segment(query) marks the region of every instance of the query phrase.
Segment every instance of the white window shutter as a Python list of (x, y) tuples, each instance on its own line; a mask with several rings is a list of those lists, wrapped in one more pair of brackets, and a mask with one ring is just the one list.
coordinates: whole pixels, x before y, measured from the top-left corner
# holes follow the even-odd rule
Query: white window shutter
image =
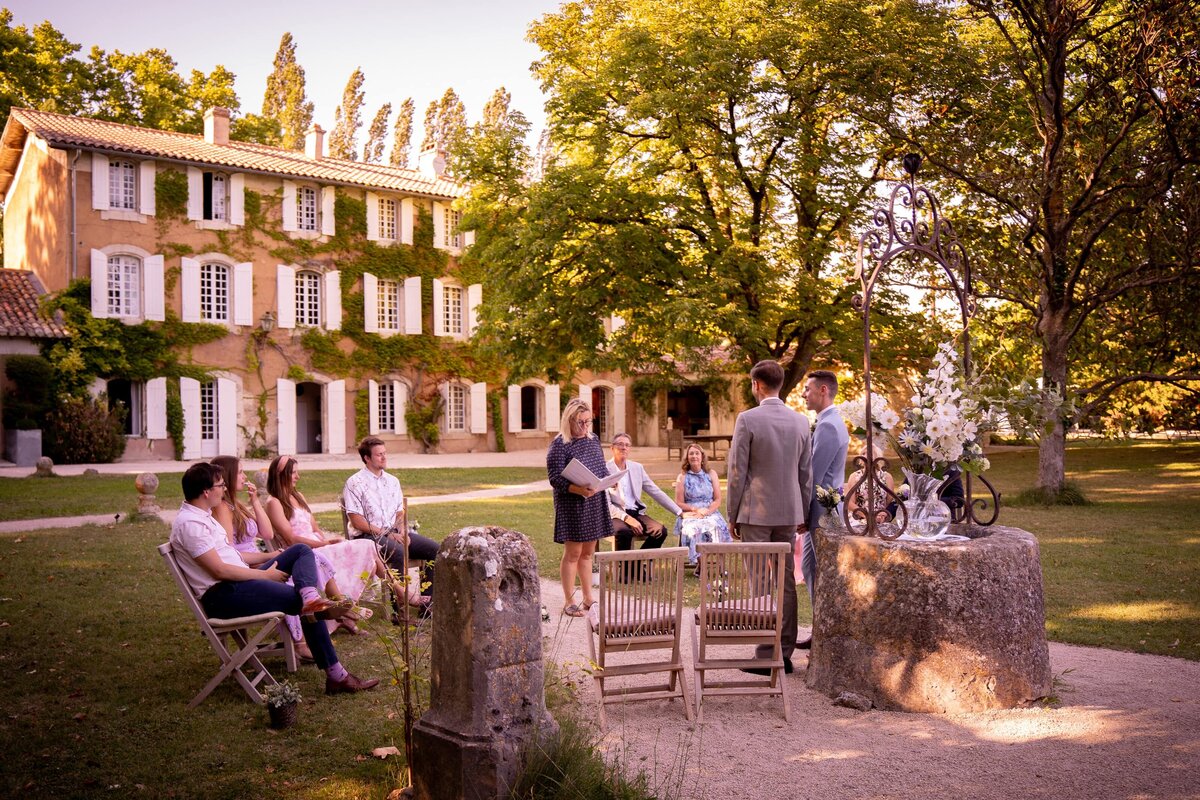
[(616, 386), (613, 391), (613, 400), (614, 426), (612, 430), (612, 434), (624, 432), (628, 432), (626, 426), (626, 386)]
[(325, 326), (327, 330), (340, 330), (342, 317), (340, 277), (340, 272), (336, 270), (324, 274), (325, 309), (326, 313)]
[(444, 292), (442, 280), (432, 278), (433, 322), (433, 331), (435, 336), (442, 336), (446, 335), (444, 328)]
[(488, 429), (487, 398), (486, 394), (487, 388), (484, 382), (471, 383), (470, 392), (470, 432), (474, 434), (486, 434)]
[(422, 314), (421, 277), (407, 277), (404, 282), (403, 296), (404, 332), (408, 334), (422, 334)]
[(482, 299), (482, 284), (472, 284), (467, 287), (467, 337), (472, 336), (478, 324), (478, 308)]
[(375, 333), (379, 332), (378, 311), (378, 279), (370, 273), (363, 273), (363, 282), (364, 322), (364, 331)]
[(508, 396), (508, 423), (507, 430), (511, 433), (521, 432), (521, 387), (518, 385), (509, 385), (507, 390)]
[(90, 252), (91, 274), (91, 313), (94, 318), (108, 318), (108, 258), (106, 254), (93, 248)]
[(144, 301), (143, 310), (146, 320), (159, 321), (165, 320), (165, 278), (164, 255), (155, 255), (145, 258), (143, 264), (143, 283)]
[(187, 201), (187, 220), (199, 220), (203, 218), (203, 174), (201, 170), (195, 167), (187, 167), (188, 196)]
[(330, 236), (334, 235), (335, 231), (335, 188), (331, 186), (326, 186), (321, 188), (321, 230), (322, 234)]
[(234, 324), (250, 326), (254, 324), (253, 309), (253, 262), (243, 262), (234, 265), (233, 302)]
[(156, 212), (156, 201), (155, 188), (156, 166), (155, 161), (145, 160), (138, 163), (139, 173), (139, 198), (140, 212), (145, 215), (154, 216)]
[(95, 378), (89, 386), (89, 394), (93, 399), (98, 398), (107, 391), (107, 379), (101, 378)]
[(227, 378), (216, 378), (217, 398), (217, 421), (218, 449), (221, 454), (232, 455), (239, 455), (237, 436), (237, 413), (240, 402), (240, 394), (236, 382)]
[(201, 455), (201, 415), (200, 384), (197, 380), (185, 377), (180, 377), (180, 396), (183, 412), (184, 425), (183, 438), (183, 451), (182, 456), (184, 460), (198, 459)]
[(445, 217), (444, 212), (445, 204), (434, 200), (432, 204), (434, 247), (440, 249), (445, 249), (444, 241), (445, 233)]
[(245, 175), (240, 173), (235, 173), (230, 176), (229, 185), (229, 220), (232, 225), (243, 226), (245, 221), (244, 204), (244, 197)]
[(146, 411), (146, 439), (167, 439), (167, 415), (166, 411), (167, 397), (167, 389), (166, 378), (160, 377), (147, 381), (145, 387)]
[(346, 393), (344, 380), (332, 381), (326, 385), (326, 419), (323, 426), (324, 430), (325, 452), (329, 454), (344, 454), (346, 450), (346, 414), (345, 407)]
[(379, 241), (379, 196), (372, 192), (366, 192), (366, 230), (367, 239), (371, 241)]
[(611, 332), (615, 334), (619, 330), (625, 326), (625, 321), (623, 317), (615, 314), (611, 316), (610, 328)]
[(475, 242), (475, 231), (464, 231), (462, 234), (462, 241), (464, 249), (473, 246)]
[(101, 153), (92, 153), (92, 209), (97, 210), (108, 210), (110, 206), (109, 181), (109, 158)]
[(449, 382), (444, 382), (439, 385), (439, 392), (441, 396), (442, 406), (442, 419), (441, 426), (444, 431), (447, 427), (448, 423), (449, 397)]
[(578, 397), (582, 400), (590, 405), (591, 403), (591, 389), (590, 384), (580, 383)]
[(400, 202), (400, 210), (399, 231), (401, 243), (413, 245), (414, 213), (414, 202), (412, 198), (403, 198)]
[(200, 264), (198, 260), (186, 257), (181, 257), (181, 277), (182, 299), (181, 317), (183, 322), (196, 323), (201, 322), (200, 303)]
[(296, 325), (296, 281), (295, 268), (290, 266), (281, 264), (277, 266), (277, 326), (282, 329), (293, 329)]
[(294, 182), (284, 180), (283, 185), (282, 208), (282, 227), (284, 231), (296, 231), (298, 227), (297, 222), (297, 188)]
[(395, 406), (395, 433), (401, 435), (407, 435), (407, 431), (406, 412), (408, 400), (408, 389), (407, 385), (398, 381), (393, 381), (393, 394)]
[(368, 434), (374, 435), (379, 433), (379, 410), (378, 383), (373, 380), (368, 380)]
[(280, 378), (277, 382), (277, 400), (276, 415), (278, 431), (277, 436), (277, 446), (279, 455), (295, 455), (297, 450), (296, 441), (297, 430), (296, 423), (296, 383), (288, 379)]
[(551, 433), (559, 431), (561, 422), (560, 395), (560, 386), (553, 384), (547, 384), (543, 392), (545, 408), (544, 413), (544, 430)]

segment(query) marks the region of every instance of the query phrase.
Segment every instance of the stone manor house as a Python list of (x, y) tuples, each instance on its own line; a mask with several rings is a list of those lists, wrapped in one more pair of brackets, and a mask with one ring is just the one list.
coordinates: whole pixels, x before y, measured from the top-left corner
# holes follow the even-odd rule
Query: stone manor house
[[(494, 450), (498, 422), (508, 449), (543, 448), (558, 429), (561, 401), (572, 392), (592, 400), (602, 441), (624, 429), (640, 444), (661, 444), (669, 421), (687, 432), (731, 430), (735, 409), (711, 408), (699, 386), (659, 392), (652, 413), (635, 408), (626, 376), (582, 374), (575, 385), (560, 387), (539, 379), (502, 387), (476, 378), (468, 345), (486, 285), (462, 281), (458, 258), (473, 242), (472, 232), (459, 230), (455, 201), (464, 188), (443, 174), (444, 160), (434, 152), (422, 153), (418, 170), (332, 159), (323, 154), (323, 130), (312, 126), (303, 152), (229, 140), (229, 113), (220, 107), (207, 111), (202, 137), (14, 107), (0, 139), (0, 192), (4, 205), (4, 269), (22, 271), (46, 292), (62, 292), (74, 279), (91, 279), (91, 315), (132, 324), (168, 320), (226, 328), (189, 348), (182, 361), (201, 367), (210, 379), (157, 377), (143, 382), (120, 375), (99, 376), (92, 390), (128, 407), (126, 460), (170, 459), (174, 448), (167, 431), (168, 396), (177, 396), (183, 408), (185, 460), (245, 452), (254, 445), (287, 454), (347, 452), (362, 432), (380, 434), (395, 451), (418, 451), (422, 445), (406, 428), (407, 404), (440, 393), (444, 410), (438, 422), (442, 452)], [(385, 352), (396, 358), (364, 369), (357, 350)], [(429, 364), (429, 353), (462, 355)], [(333, 357), (318, 358), (321, 341), (329, 344)], [(372, 273), (374, 262), (391, 265)]]

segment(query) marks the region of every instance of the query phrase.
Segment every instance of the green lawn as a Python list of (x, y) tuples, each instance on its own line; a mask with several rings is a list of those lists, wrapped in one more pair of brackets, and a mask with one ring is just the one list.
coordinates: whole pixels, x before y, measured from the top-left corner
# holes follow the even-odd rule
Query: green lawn
[[(0, 520), (10, 520), (81, 515), (127, 513), (136, 506), (137, 496), (133, 475), (99, 475), (59, 477), (52, 479), (30, 477), (0, 479)], [(545, 479), (545, 470), (541, 468), (435, 468), (403, 471), (397, 474), (409, 496), (435, 495), (482, 489), (513, 483), (524, 483)], [(299, 486), (311, 503), (334, 502), (352, 471), (347, 470), (303, 471)], [(157, 495), (160, 506), (177, 507), (182, 500), (179, 474), (163, 474)]]

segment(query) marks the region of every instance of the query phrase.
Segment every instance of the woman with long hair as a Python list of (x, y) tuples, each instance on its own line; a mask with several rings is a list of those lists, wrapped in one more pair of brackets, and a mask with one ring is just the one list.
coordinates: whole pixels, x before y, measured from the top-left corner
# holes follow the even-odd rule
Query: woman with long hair
[[(225, 500), (213, 510), (213, 516), (227, 532), (229, 543), (236, 549), (243, 552), (253, 552), (258, 550), (256, 539), (261, 537), (268, 552), (276, 550), (273, 529), (258, 495), (257, 486), (251, 481), (247, 481), (237, 456), (216, 456), (210, 463), (221, 469), (227, 489)], [(249, 504), (243, 503), (239, 496), (244, 489)]]
[[(592, 413), (589, 404), (580, 398), (574, 398), (567, 405), (560, 420), (560, 434), (551, 441), (547, 455), (547, 475), (552, 486), (555, 515), (554, 541), (565, 546), (560, 566), (560, 575), (565, 602), (564, 615), (581, 618), (593, 604), (591, 578), (592, 558), (599, 540), (613, 534), (606, 493), (572, 483), (561, 474), (571, 459), (577, 459), (600, 478), (608, 474), (605, 456), (597, 438), (591, 432)], [(582, 604), (574, 603), (574, 588), (577, 576), (580, 584)]]
[(681, 466), (681, 471), (675, 483), (675, 499), (683, 512), (676, 524), (676, 532), (681, 538), (681, 543), (689, 548), (689, 563), (695, 563), (698, 558), (696, 547), (698, 537), (690, 536), (685, 539), (687, 520), (697, 519), (705, 521), (703, 537), (716, 536), (708, 541), (731, 542), (732, 538), (728, 524), (719, 510), (721, 502), (720, 482), (715, 470), (709, 468), (706, 453), (702, 447), (693, 443), (686, 448)]

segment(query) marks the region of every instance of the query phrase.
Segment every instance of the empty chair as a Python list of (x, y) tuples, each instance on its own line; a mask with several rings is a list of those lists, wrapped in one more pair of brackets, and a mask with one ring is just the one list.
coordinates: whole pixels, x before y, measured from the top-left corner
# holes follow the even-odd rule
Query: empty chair
[[(683, 579), (687, 548), (670, 548), (597, 553), (594, 557), (599, 567), (599, 598), (589, 611), (589, 648), (594, 669), (593, 676), (599, 697), (601, 726), (605, 726), (605, 705), (631, 700), (681, 698), (686, 719), (692, 719), (681, 649)], [(667, 651), (660, 660), (613, 663), (612, 656), (649, 650)], [(666, 672), (665, 680), (647, 685), (635, 683), (627, 677)]]
[(281, 611), (231, 619), (208, 618), (178, 565), (170, 542), (157, 546), (186, 603), (222, 664), (220, 670), (189, 703), (189, 707), (195, 708), (222, 682), (230, 676), (234, 677), (253, 701), (260, 704), (264, 702), (258, 687), (262, 682), (277, 683), (275, 679), (261, 662), (259, 655), (271, 653), (283, 653), (288, 672), (296, 672), (297, 658), (293, 641), (285, 625), (285, 616)]
[[(785, 543), (707, 543), (698, 545), (700, 560), (700, 604), (695, 616), (696, 627), (693, 643), (697, 719), (702, 718), (702, 705), (705, 695), (779, 695), (782, 699), (785, 720), (789, 719), (790, 710), (783, 684), (784, 668), (781, 645), (782, 603), (786, 558), (791, 558), (791, 547)], [(768, 668), (771, 674), (760, 679), (739, 671), (734, 678), (716, 680), (707, 673), (712, 670), (739, 670), (746, 667)], [(754, 649), (760, 646), (771, 649), (769, 658), (756, 658)], [(740, 651), (719, 658), (715, 649), (735, 647)]]

